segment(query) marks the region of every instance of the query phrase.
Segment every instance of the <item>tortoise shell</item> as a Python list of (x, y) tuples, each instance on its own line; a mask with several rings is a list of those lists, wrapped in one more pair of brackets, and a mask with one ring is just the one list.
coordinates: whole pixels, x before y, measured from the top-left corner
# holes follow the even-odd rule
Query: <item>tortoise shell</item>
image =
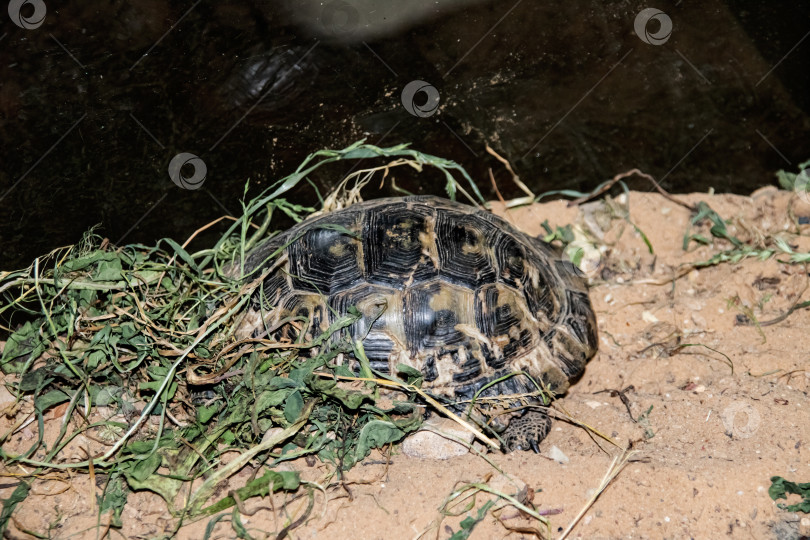
[(372, 368), (395, 374), (399, 363), (409, 366), (424, 374), (423, 390), (457, 401), (470, 399), (487, 384), (479, 398), (536, 392), (538, 386), (525, 376), (504, 377), (514, 372), (524, 372), (558, 395), (566, 390), (570, 380), (580, 374), (597, 349), (596, 323), (583, 275), (552, 246), (519, 231), (498, 216), (456, 202), (432, 196), (376, 199), (303, 221), (254, 250), (246, 259), (245, 271), (270, 269), (249, 316), (241, 324), (240, 335), (256, 335), (265, 329), (278, 329), (290, 316), (306, 322), (301, 332), (306, 340), (316, 337), (354, 306), (363, 316), (347, 329), (352, 339), (361, 339)]

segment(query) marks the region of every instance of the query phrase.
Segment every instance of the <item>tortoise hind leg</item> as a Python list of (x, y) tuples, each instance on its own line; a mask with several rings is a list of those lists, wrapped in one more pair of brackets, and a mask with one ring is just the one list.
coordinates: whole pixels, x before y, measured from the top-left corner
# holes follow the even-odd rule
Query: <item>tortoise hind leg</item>
[(550, 429), (551, 421), (547, 414), (543, 412), (530, 410), (526, 412), (521, 416), (510, 421), (503, 435), (505, 451), (510, 453), (516, 450), (532, 450), (536, 453), (539, 453), (539, 442), (545, 438)]

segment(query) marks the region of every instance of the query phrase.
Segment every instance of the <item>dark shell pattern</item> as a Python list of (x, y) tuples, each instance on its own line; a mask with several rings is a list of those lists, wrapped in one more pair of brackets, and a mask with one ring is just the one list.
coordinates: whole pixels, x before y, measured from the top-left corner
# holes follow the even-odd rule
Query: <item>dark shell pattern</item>
[[(253, 316), (246, 317), (239, 333), (250, 335), (292, 316), (305, 317), (311, 324), (303, 330), (307, 339), (315, 338), (353, 305), (364, 315), (348, 329), (353, 339), (361, 339), (372, 367), (392, 374), (400, 362), (419, 370), (424, 376), (423, 389), (451, 399), (469, 399), (485, 385), (512, 372), (524, 371), (556, 393), (565, 392), (570, 379), (579, 375), (597, 348), (596, 324), (583, 275), (552, 246), (517, 230), (499, 216), (432, 195), (372, 200), (304, 221), (252, 251), (246, 261), (246, 270), (274, 268), (263, 283), (261, 302), (254, 303)], [(535, 391), (537, 387), (524, 377), (511, 377), (487, 387), (481, 396), (501, 396)], [(271, 255), (283, 247), (282, 255), (269, 261)]]

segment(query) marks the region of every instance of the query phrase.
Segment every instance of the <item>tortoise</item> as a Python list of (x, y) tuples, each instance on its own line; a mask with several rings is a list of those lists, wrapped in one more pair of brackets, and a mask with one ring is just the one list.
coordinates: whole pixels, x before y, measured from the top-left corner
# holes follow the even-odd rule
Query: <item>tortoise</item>
[[(395, 375), (399, 363), (420, 371), (423, 377), (422, 389), (453, 402), (494, 402), (483, 398), (496, 398), (512, 407), (525, 398), (512, 395), (532, 393), (531, 404), (542, 404), (537, 382), (554, 395), (564, 393), (572, 379), (580, 375), (597, 348), (596, 323), (583, 274), (556, 247), (516, 230), (502, 218), (477, 208), (433, 196), (409, 196), (371, 200), (306, 220), (259, 246), (246, 256), (245, 271), (268, 272), (237, 335), (256, 335), (265, 328), (278, 328), (288, 316), (309, 322), (300, 332), (308, 340), (314, 339), (354, 305), (362, 316), (346, 330), (352, 339), (361, 339), (372, 369)], [(537, 449), (551, 427), (547, 414), (524, 406), (522, 415), (492, 404), (478, 416), (503, 437), (505, 451)]]

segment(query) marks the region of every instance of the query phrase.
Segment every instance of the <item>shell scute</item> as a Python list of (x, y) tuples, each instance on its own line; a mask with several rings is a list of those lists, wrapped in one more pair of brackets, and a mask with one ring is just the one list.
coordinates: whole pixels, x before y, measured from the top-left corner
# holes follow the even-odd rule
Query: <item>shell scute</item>
[[(255, 250), (247, 257), (246, 270), (252, 271), (276, 264), (265, 280), (254, 304), (262, 306), (262, 326), (281, 325), (285, 317), (297, 317), (308, 320), (302, 330), (307, 338), (315, 337), (354, 306), (362, 316), (346, 330), (353, 340), (361, 339), (373, 369), (394, 373), (400, 362), (423, 372), (425, 390), (450, 398), (469, 399), (483, 388), (480, 398), (534, 392), (538, 382), (559, 393), (566, 389), (570, 379), (579, 375), (597, 348), (596, 322), (582, 273), (551, 246), (517, 231), (501, 218), (467, 206), (434, 197), (410, 197), (365, 202), (299, 224)], [(270, 255), (283, 247), (281, 258), (270, 261)], [(243, 323), (256, 325), (256, 315)]]

